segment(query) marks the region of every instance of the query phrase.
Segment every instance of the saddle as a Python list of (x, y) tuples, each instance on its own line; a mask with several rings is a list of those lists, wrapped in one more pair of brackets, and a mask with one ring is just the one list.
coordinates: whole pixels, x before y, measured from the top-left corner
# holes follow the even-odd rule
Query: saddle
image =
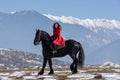
[(62, 45), (57, 46), (57, 50), (65, 47), (65, 43)]
[[(53, 49), (52, 54), (53, 52), (53, 57), (56, 56), (54, 55), (58, 53), (56, 52), (60, 49), (64, 48), (65, 46), (65, 44), (59, 46), (57, 45), (55, 50), (52, 45), (52, 51)], [(53, 45), (54, 45), (54, 44), (53, 43)]]
[[(57, 44), (56, 50), (57, 50), (61, 49), (65, 47), (65, 42), (63, 45), (59, 45), (59, 47)], [(54, 50), (53, 44), (54, 45), (53, 43), (50, 47), (52, 47), (50, 48)]]

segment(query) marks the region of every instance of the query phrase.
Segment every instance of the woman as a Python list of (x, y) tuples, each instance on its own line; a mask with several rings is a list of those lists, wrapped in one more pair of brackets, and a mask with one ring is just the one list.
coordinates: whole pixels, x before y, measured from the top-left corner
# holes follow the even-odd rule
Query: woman
[(53, 41), (53, 46), (54, 50), (53, 53), (57, 53), (57, 51), (56, 51), (58, 46), (60, 46), (64, 45), (65, 41), (63, 37), (61, 35), (61, 31), (62, 29), (59, 23), (57, 22), (53, 24), (53, 37), (52, 35)]

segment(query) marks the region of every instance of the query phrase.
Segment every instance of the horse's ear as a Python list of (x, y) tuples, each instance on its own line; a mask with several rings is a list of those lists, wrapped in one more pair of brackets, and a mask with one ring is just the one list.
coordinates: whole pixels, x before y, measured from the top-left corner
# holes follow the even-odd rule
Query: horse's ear
[(41, 31), (39, 28), (38, 31)]
[(34, 29), (37, 31), (38, 31), (38, 29)]

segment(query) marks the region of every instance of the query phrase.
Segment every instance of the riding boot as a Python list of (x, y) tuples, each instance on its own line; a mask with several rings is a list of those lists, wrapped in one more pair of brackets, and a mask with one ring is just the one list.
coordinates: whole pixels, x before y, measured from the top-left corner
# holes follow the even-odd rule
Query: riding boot
[(55, 44), (53, 44), (53, 54), (57, 53), (57, 45)]

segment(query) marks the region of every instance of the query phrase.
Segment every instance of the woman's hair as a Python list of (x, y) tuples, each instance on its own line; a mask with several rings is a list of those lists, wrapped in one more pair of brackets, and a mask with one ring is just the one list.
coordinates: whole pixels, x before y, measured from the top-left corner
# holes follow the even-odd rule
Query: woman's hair
[(53, 24), (53, 28), (55, 28), (55, 24), (58, 24), (58, 26), (61, 30), (61, 25), (57, 22), (56, 22)]

